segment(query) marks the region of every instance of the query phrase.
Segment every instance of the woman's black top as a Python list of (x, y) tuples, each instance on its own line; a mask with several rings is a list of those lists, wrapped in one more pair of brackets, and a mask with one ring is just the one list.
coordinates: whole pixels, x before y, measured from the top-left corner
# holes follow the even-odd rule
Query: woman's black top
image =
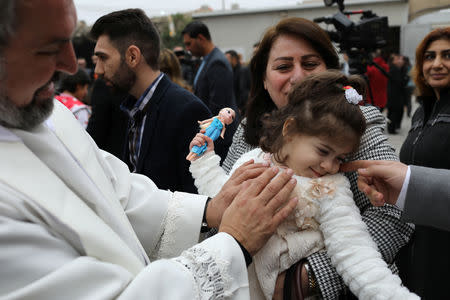
[[(450, 232), (443, 231), (429, 227), (416, 225), (415, 233), (409, 244), (404, 247), (399, 253), (397, 262), (400, 269), (400, 275), (405, 285), (424, 299), (449, 299), (448, 285), (450, 281)], [(439, 101), (432, 97), (420, 99), (421, 105), (414, 114), (411, 128), (400, 152), (400, 159), (404, 164), (446, 169), (450, 169), (450, 101), (449, 88), (441, 93)], [(432, 198), (429, 205), (433, 205)]]

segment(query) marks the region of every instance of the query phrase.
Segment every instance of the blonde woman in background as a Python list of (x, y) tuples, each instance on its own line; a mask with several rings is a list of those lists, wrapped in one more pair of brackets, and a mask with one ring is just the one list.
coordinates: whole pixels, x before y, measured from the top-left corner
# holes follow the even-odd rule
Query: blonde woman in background
[(176, 56), (172, 50), (166, 48), (161, 51), (160, 56), (160, 70), (170, 77), (169, 78), (173, 82), (184, 88), (192, 93), (192, 87), (183, 79), (181, 71), (181, 66)]

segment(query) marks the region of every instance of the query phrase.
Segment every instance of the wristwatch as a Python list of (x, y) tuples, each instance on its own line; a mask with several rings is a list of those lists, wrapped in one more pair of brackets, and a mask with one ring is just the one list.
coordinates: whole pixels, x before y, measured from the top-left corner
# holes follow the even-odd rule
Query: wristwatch
[(308, 262), (306, 262), (302, 265), (304, 266), (307, 273), (308, 281), (308, 297), (315, 296), (319, 294), (320, 292), (318, 285), (317, 280), (315, 276), (313, 271)]
[(204, 233), (209, 231), (210, 229), (208, 226), (206, 218), (206, 213), (209, 202), (213, 198), (208, 197), (208, 199), (206, 200), (204, 209), (202, 222), (201, 227), (201, 233)]

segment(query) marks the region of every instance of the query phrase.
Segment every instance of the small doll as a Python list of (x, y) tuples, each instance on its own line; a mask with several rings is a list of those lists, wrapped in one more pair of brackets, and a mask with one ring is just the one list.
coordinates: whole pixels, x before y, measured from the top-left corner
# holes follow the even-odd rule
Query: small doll
[[(204, 131), (204, 134), (209, 137), (214, 141), (220, 136), (223, 140), (226, 127), (225, 129), (225, 125), (229, 125), (235, 120), (235, 111), (230, 108), (222, 108), (217, 116), (203, 121), (197, 121), (200, 125), (201, 131)], [(201, 155), (206, 151), (207, 147), (207, 142), (203, 146), (194, 146), (191, 150), (191, 152), (187, 155), (186, 159), (190, 161)]]

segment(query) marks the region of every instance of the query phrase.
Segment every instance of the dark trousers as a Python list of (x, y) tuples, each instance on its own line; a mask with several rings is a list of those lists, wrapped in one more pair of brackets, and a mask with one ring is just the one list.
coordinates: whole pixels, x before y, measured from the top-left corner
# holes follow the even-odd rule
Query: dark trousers
[(396, 105), (391, 107), (392, 108), (388, 108), (388, 112), (387, 116), (390, 121), (388, 124), (388, 132), (391, 133), (396, 133), (396, 130), (400, 128), (401, 127), (401, 123), (403, 116), (403, 105), (401, 106)]

